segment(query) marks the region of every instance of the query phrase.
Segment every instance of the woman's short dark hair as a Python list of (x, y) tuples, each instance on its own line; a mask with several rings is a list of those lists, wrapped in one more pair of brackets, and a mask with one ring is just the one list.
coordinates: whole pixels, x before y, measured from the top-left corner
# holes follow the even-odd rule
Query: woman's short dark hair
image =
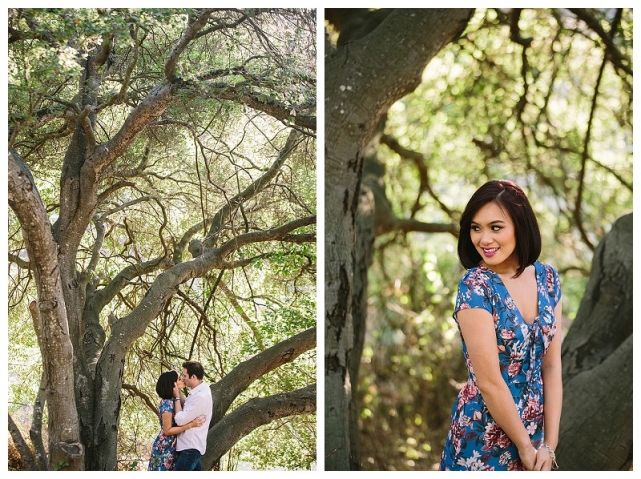
[(173, 396), (173, 390), (174, 386), (178, 379), (178, 373), (175, 371), (168, 371), (161, 374), (157, 382), (156, 391), (159, 396), (164, 399), (171, 399)]
[(470, 233), (472, 220), (479, 209), (490, 202), (496, 203), (503, 211), (507, 213), (513, 222), (516, 240), (516, 246), (515, 250), (518, 263), (518, 267), (515, 277), (519, 276), (526, 268), (537, 260), (541, 252), (541, 238), (539, 226), (531, 206), (523, 191), (516, 183), (506, 180), (493, 180), (487, 182), (478, 189), (469, 200), (460, 220), (460, 229), (458, 243), (458, 254), (462, 265), (467, 269), (477, 266), (482, 259), (471, 239)]

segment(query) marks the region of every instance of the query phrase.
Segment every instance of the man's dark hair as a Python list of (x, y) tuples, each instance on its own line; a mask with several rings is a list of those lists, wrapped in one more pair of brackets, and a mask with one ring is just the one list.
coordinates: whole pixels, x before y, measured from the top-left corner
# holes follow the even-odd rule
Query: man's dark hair
[(467, 269), (477, 266), (482, 259), (470, 237), (471, 223), (478, 210), (490, 202), (494, 202), (510, 217), (514, 227), (516, 242), (515, 250), (518, 266), (515, 277), (519, 276), (526, 268), (537, 260), (541, 252), (541, 238), (539, 226), (531, 206), (523, 191), (516, 183), (506, 180), (493, 180), (487, 182), (476, 191), (470, 199), (461, 217), (458, 244), (458, 253), (461, 264)]
[(196, 361), (191, 360), (183, 363), (182, 366), (185, 370), (186, 369), (189, 376), (195, 375), (199, 380), (202, 380), (204, 376), (204, 371), (203, 367), (200, 363)]
[(157, 382), (156, 391), (159, 396), (164, 399), (172, 399), (173, 395), (173, 390), (174, 386), (178, 379), (178, 373), (175, 371), (168, 371), (161, 374)]

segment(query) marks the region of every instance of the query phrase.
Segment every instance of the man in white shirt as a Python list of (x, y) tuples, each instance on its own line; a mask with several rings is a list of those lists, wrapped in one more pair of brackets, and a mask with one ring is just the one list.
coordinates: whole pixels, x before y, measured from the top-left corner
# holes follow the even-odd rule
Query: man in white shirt
[(177, 446), (178, 458), (175, 464), (175, 470), (190, 471), (198, 471), (202, 470), (200, 458), (205, 453), (208, 431), (212, 413), (212, 399), (209, 385), (203, 382), (204, 370), (201, 364), (196, 361), (188, 361), (182, 364), (182, 378), (186, 386), (190, 388), (189, 394), (184, 403), (184, 407), (181, 403), (180, 392), (176, 386), (174, 390), (175, 423), (180, 426), (186, 424), (197, 417), (203, 415), (206, 419), (202, 425), (188, 429), (179, 434), (177, 438)]

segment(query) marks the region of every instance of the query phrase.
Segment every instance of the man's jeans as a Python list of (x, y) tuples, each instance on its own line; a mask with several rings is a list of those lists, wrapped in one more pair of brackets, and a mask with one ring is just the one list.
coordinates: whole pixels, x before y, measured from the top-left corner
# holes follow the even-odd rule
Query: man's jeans
[(201, 461), (200, 460), (201, 456), (200, 452), (196, 449), (185, 449), (187, 450), (178, 451), (178, 458), (175, 464), (175, 471), (202, 471)]

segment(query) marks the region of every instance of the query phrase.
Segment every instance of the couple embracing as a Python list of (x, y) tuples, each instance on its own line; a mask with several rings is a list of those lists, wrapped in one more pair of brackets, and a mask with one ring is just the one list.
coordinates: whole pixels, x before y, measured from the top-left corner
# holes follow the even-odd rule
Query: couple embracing
[[(185, 471), (202, 470), (200, 458), (205, 453), (208, 429), (212, 413), (212, 400), (210, 388), (203, 380), (204, 372), (202, 365), (195, 361), (187, 361), (182, 364), (182, 374), (180, 375), (175, 371), (168, 371), (161, 374), (156, 385), (156, 391), (161, 399), (158, 412), (161, 430), (153, 445), (148, 470), (180, 470)], [(189, 394), (186, 399), (181, 391), (185, 387), (190, 388)]]

